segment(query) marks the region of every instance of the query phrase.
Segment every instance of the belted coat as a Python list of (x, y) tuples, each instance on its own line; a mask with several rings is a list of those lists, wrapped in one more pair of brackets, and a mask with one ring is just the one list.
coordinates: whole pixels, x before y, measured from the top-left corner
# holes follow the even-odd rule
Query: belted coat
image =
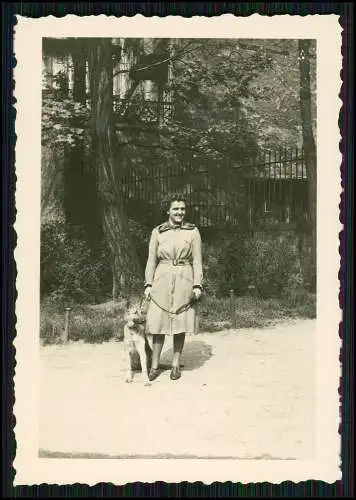
[(147, 310), (146, 323), (146, 334), (155, 334), (173, 335), (179, 333), (194, 334), (198, 332), (197, 309), (194, 299), (193, 287), (202, 287), (203, 274), (202, 269), (202, 260), (201, 237), (198, 228), (193, 224), (185, 222), (175, 227), (169, 221), (154, 228), (150, 239), (148, 256), (145, 273), (145, 286), (151, 286), (151, 296)]

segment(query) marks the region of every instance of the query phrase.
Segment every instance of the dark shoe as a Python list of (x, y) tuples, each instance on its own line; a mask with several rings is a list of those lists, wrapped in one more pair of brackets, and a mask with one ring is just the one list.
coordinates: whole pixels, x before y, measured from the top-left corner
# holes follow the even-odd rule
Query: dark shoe
[(148, 375), (149, 380), (152, 381), (156, 379), (158, 377), (159, 373), (159, 369), (157, 369), (151, 368)]
[(179, 367), (172, 367), (172, 370), (170, 376), (171, 380), (177, 380), (181, 377), (181, 373)]

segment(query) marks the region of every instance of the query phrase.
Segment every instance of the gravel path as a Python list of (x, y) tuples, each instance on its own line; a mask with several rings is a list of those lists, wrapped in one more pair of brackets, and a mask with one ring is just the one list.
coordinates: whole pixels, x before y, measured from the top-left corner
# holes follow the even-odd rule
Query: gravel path
[(123, 381), (123, 342), (111, 342), (95, 345), (74, 342), (64, 346), (41, 346), (41, 379), (40, 456), (67, 457), (181, 457), (200, 457), (258, 459), (308, 459), (313, 455), (314, 423), (314, 354), (315, 320), (299, 320), (264, 329), (231, 330), (212, 334), (201, 334), (187, 339), (182, 359), (184, 369), (180, 380), (172, 382), (169, 377), (169, 366), (172, 350), (170, 339), (166, 341), (161, 361), (168, 367), (149, 387), (144, 387), (139, 372), (131, 385)]

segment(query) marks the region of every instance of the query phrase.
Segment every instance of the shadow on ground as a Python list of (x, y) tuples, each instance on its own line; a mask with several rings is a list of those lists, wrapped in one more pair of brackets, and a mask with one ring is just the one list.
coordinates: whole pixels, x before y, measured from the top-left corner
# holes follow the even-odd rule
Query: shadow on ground
[[(197, 369), (202, 367), (213, 355), (211, 346), (205, 342), (196, 340), (197, 341), (186, 341), (181, 358), (181, 365), (185, 371), (189, 371)], [(172, 348), (162, 353), (160, 366), (163, 370), (167, 370), (171, 368), (171, 364), (173, 352), (173, 348)]]

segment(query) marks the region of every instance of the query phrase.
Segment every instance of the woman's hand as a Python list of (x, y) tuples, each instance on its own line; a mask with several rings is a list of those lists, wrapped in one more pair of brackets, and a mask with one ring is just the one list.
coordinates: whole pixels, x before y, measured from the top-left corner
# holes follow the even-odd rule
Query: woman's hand
[(201, 288), (198, 287), (194, 287), (193, 290), (194, 295), (196, 300), (198, 300), (201, 296), (202, 292)]
[(150, 297), (151, 291), (151, 286), (150, 285), (146, 286), (146, 287), (144, 291), (145, 298), (148, 299)]

